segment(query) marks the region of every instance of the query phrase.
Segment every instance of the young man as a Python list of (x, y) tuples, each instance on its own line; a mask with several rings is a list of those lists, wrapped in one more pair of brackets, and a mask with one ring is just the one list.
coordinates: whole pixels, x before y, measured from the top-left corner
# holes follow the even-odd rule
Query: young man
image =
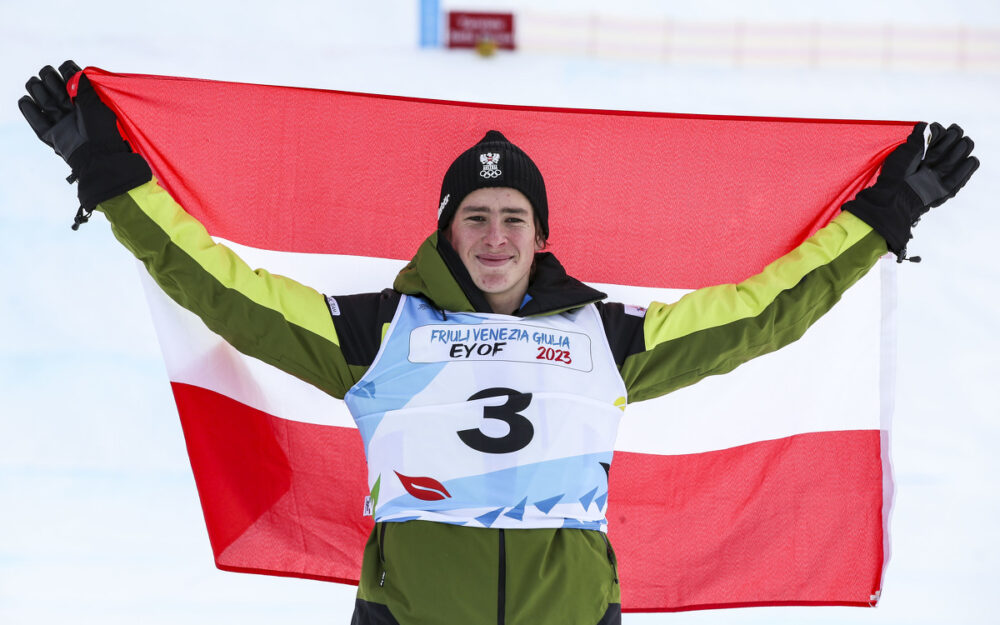
[[(524, 152), (495, 130), (456, 158), (443, 178), (436, 229), (388, 289), (372, 294), (326, 296), (288, 279), (253, 270), (219, 244), (155, 182), (147, 164), (119, 137), (114, 116), (69, 61), (57, 71), (46, 66), (18, 104), (34, 131), (70, 164), (79, 183), (80, 222), (95, 208), (106, 215), (117, 238), (143, 262), (162, 289), (236, 347), (346, 400), (365, 444), (375, 528), (366, 548), (353, 623), (370, 623), (620, 623), (620, 596), (614, 555), (606, 536), (607, 481), (618, 422), (626, 403), (662, 395), (794, 341), (889, 249), (903, 259), (911, 227), (925, 211), (957, 193), (979, 165), (960, 129), (933, 125), (926, 143), (923, 123), (886, 161), (877, 183), (844, 206), (845, 211), (803, 244), (745, 283), (700, 289), (671, 304), (652, 303), (644, 314), (633, 314), (567, 274), (552, 254), (543, 251), (548, 234), (548, 205), (542, 175)], [(543, 337), (545, 358), (539, 361), (536, 343), (527, 337)]]

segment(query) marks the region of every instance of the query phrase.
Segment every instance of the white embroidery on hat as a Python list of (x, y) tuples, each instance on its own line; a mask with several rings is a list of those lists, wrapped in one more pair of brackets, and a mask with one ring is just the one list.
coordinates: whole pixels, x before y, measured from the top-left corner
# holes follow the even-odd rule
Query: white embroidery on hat
[(438, 218), (440, 218), (450, 198), (450, 194), (446, 194), (442, 200), (439, 206), (438, 213)]
[(485, 153), (480, 155), (480, 160), (483, 165), (483, 170), (480, 172), (480, 176), (486, 178), (494, 178), (499, 177), (502, 173), (498, 166), (500, 155), (499, 153)]

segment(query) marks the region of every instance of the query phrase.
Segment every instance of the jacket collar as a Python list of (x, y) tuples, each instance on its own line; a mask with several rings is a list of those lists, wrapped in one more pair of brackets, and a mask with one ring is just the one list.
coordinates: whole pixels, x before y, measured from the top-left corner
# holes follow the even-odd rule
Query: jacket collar
[[(438, 232), (434, 232), (422, 243), (413, 259), (398, 274), (393, 286), (395, 290), (408, 295), (419, 295), (429, 300), (442, 310), (457, 312), (492, 312), (482, 292), (475, 284), (455, 250)], [(529, 300), (513, 315), (524, 316), (551, 314), (578, 307), (604, 299), (606, 295), (569, 276), (552, 253), (544, 252), (535, 255), (535, 269), (528, 288)]]

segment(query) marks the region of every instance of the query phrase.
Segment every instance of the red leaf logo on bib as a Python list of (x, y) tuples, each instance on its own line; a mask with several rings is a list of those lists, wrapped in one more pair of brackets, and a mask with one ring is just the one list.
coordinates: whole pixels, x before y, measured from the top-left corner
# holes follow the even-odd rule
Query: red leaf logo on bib
[(443, 485), (435, 479), (427, 477), (411, 477), (395, 472), (401, 483), (409, 494), (418, 499), (428, 501), (436, 501), (452, 497)]

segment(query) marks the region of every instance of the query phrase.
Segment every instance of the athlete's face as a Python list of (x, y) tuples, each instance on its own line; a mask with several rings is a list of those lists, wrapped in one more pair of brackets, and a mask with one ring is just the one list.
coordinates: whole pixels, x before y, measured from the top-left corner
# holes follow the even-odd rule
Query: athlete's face
[(484, 294), (494, 312), (508, 314), (518, 309), (527, 290), (534, 254), (542, 249), (543, 243), (537, 233), (532, 206), (524, 194), (513, 188), (480, 188), (464, 197), (445, 235), (459, 255), (475, 284)]

